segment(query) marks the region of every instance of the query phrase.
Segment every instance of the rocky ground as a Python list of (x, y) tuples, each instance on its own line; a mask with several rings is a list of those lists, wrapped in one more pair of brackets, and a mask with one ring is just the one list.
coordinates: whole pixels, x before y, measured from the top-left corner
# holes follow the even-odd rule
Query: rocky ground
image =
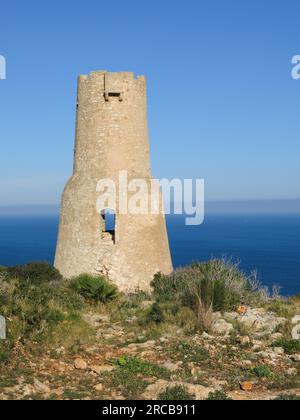
[[(263, 309), (244, 308), (235, 312), (214, 314), (214, 323), (210, 333), (191, 333), (175, 325), (151, 326), (141, 325), (137, 315), (138, 308), (126, 312), (127, 317), (120, 313), (117, 307), (110, 309), (103, 307), (97, 307), (89, 313), (84, 313), (83, 320), (91, 338), (85, 342), (79, 339), (66, 348), (60, 345), (56, 348), (51, 348), (36, 342), (29, 345), (20, 342), (16, 342), (8, 362), (0, 365), (0, 400), (17, 399), (108, 399), (112, 400), (133, 399), (146, 399), (150, 400), (165, 399), (194, 398), (198, 400), (230, 398), (236, 400), (272, 400), (278, 398), (293, 398), (300, 397), (300, 354), (296, 339), (292, 341), (287, 340), (287, 325), (291, 325), (290, 338), (297, 339), (300, 322), (299, 316), (289, 321)], [(140, 306), (144, 308), (151, 306), (151, 302), (143, 301)]]

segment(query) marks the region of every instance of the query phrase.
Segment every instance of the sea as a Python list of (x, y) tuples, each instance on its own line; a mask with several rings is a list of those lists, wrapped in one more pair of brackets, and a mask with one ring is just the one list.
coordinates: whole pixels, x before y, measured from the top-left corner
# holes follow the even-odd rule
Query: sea
[[(270, 288), (274, 285), (280, 285), (282, 295), (288, 296), (300, 293), (300, 214), (252, 214), (207, 214), (203, 224), (199, 226), (186, 226), (184, 216), (167, 216), (167, 224), (171, 251), (174, 267), (181, 267), (197, 261), (206, 261), (212, 258), (226, 258), (240, 264), (240, 268), (248, 275), (256, 271), (262, 284)], [(0, 266), (11, 266), (36, 261), (46, 261), (53, 264), (54, 259), (59, 219), (57, 214), (22, 214), (0, 214)]]

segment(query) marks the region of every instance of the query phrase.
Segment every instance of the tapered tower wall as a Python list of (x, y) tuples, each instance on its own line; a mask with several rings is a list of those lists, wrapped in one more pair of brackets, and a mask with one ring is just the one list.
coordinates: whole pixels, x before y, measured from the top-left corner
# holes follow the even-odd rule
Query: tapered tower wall
[(147, 290), (154, 274), (158, 272), (169, 273), (173, 271), (164, 214), (151, 215), (120, 214), (117, 209), (115, 220), (115, 231), (113, 236), (105, 232), (105, 221), (97, 210), (96, 205), (99, 194), (96, 187), (99, 180), (107, 178), (113, 180), (118, 188), (120, 171), (127, 171), (128, 183), (133, 179), (143, 179), (149, 187), (151, 179), (147, 115), (146, 81), (142, 76), (135, 78), (132, 72), (112, 73), (98, 71), (86, 76), (80, 76), (78, 82), (76, 137), (74, 153), (74, 169), (73, 174), (66, 186), (62, 197), (60, 222), (55, 265), (65, 277), (69, 278), (83, 273), (100, 274), (106, 275), (123, 291), (127, 292), (139, 289)]

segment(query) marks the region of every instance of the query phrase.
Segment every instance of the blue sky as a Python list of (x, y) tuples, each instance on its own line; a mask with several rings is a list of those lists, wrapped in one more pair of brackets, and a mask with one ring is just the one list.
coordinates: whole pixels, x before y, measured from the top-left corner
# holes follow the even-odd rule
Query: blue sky
[(0, 205), (27, 204), (55, 204), (59, 202), (63, 187), (72, 170), (77, 75), (100, 69), (115, 71), (133, 71), (138, 74), (146, 74), (148, 80), (149, 120), (153, 175), (158, 178), (204, 178), (206, 183), (206, 200), (226, 200), (300, 198), (300, 129), (300, 80), (296, 81), (291, 78), (292, 57), (300, 52), (299, 22), (300, 4), (298, 0), (201, 0), (88, 1), (19, 1), (13, 0), (1, 3), (0, 52), (7, 59), (7, 81), (0, 80)]

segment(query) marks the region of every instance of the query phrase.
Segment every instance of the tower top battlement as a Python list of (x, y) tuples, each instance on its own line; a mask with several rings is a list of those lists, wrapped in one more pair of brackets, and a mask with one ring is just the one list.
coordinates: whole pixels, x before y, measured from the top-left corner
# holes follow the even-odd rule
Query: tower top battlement
[(109, 78), (121, 80), (127, 81), (126, 80), (130, 81), (134, 80), (139, 81), (145, 81), (146, 77), (143, 75), (138, 75), (136, 76), (134, 72), (111, 72), (104, 70), (100, 70), (96, 71), (93, 71), (86, 75), (80, 75), (78, 79), (83, 81), (86, 80), (102, 78), (105, 76)]

